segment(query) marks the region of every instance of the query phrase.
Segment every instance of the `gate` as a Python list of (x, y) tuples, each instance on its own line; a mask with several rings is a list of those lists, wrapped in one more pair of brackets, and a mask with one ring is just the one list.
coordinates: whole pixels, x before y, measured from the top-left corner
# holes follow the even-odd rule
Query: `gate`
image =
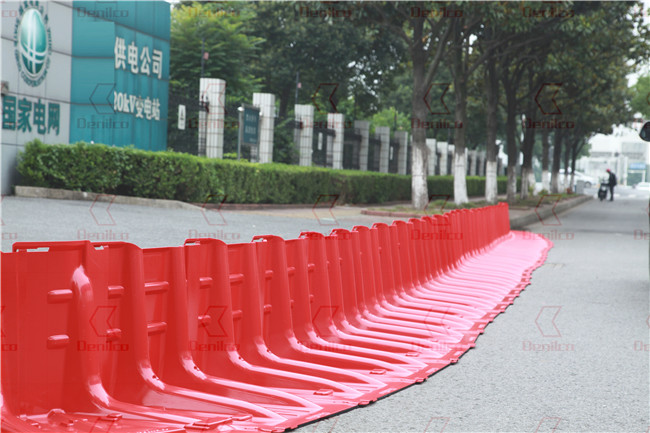
[(335, 131), (326, 127), (318, 125), (315, 125), (313, 130), (312, 157), (312, 162), (314, 166), (327, 167), (332, 167), (331, 154), (331, 148)]
[(360, 170), (360, 154), (361, 136), (360, 131), (357, 127), (353, 129), (345, 129), (344, 132), (343, 159), (343, 168), (345, 169)]
[(413, 145), (412, 144), (407, 146), (407, 153), (406, 170), (406, 174), (410, 175), (412, 171), (412, 149)]
[[(169, 95), (168, 114), (168, 149), (178, 152), (189, 153), (195, 155), (205, 155), (205, 138), (203, 135), (199, 141), (199, 126), (202, 121), (204, 122), (205, 111), (204, 104), (201, 103), (198, 89), (180, 88), (182, 89), (170, 89)], [(184, 129), (179, 129), (178, 120), (179, 106), (185, 106), (185, 122), (182, 122)]]
[(369, 137), (368, 156), (368, 171), (379, 171), (380, 152), (381, 144), (381, 140), (375, 136)]
[(399, 152), (400, 148), (400, 144), (398, 140), (394, 139), (390, 139), (389, 146), (389, 156), (388, 173), (397, 173), (398, 171)]

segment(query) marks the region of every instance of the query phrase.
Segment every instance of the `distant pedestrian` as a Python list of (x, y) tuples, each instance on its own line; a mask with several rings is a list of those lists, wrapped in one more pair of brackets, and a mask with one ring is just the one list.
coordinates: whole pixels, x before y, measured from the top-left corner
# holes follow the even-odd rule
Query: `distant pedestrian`
[(614, 188), (617, 184), (617, 179), (615, 174), (609, 169), (606, 170), (609, 175), (608, 185), (610, 192), (610, 201), (614, 201)]

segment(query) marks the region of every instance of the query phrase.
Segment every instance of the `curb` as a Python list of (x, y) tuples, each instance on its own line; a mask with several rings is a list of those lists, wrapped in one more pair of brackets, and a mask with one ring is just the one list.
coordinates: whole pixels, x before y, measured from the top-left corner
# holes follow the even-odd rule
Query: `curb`
[(575, 198), (565, 202), (556, 203), (556, 205), (537, 208), (527, 214), (515, 217), (511, 216), (510, 219), (510, 225), (512, 230), (517, 230), (522, 229), (531, 224), (538, 223), (542, 223), (543, 219), (566, 211), (593, 199), (592, 195), (583, 195), (583, 196)]
[(184, 202), (173, 200), (144, 198), (118, 195), (97, 193), (38, 187), (22, 186), (15, 186), (15, 197), (35, 198), (58, 199), (71, 200), (90, 201), (111, 202), (111, 204), (124, 204), (145, 206), (168, 209), (183, 209), (196, 210), (196, 206)]
[(314, 205), (306, 204), (283, 204), (261, 203), (237, 204), (239, 203), (189, 203), (176, 200), (143, 198), (139, 197), (79, 191), (41, 187), (23, 186), (15, 186), (15, 197), (91, 201), (110, 202), (113, 204), (121, 204), (136, 205), (168, 209), (179, 209), (194, 210), (204, 207), (210, 209), (217, 208), (220, 210), (258, 210), (281, 209), (324, 208), (332, 208), (331, 204), (326, 202)]
[[(585, 194), (584, 196), (574, 198), (565, 202), (561, 202), (554, 206), (547, 206), (536, 208), (524, 215), (516, 216), (510, 216), (510, 225), (512, 230), (518, 230), (536, 222), (540, 222), (545, 218), (552, 216), (554, 212), (557, 214), (577, 206), (594, 198)], [(386, 217), (407, 218), (419, 218), (422, 216), (414, 213), (370, 210), (362, 210), (361, 213), (365, 215)]]

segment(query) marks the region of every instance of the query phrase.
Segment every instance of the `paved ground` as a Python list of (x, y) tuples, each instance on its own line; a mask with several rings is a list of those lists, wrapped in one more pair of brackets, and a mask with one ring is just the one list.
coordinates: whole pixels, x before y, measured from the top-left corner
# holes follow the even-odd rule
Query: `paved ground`
[[(421, 385), (414, 386), (369, 406), (302, 428), (298, 432), (548, 432), (649, 432), (649, 341), (648, 232), (647, 195), (628, 193), (613, 203), (593, 201), (560, 215), (560, 220), (550, 219), (529, 227), (533, 231), (546, 234), (555, 244), (545, 265), (534, 273), (532, 283), (507, 311), (490, 324), (473, 349), (456, 364), (440, 372)], [(270, 233), (290, 238), (298, 236), (301, 230), (314, 230), (326, 233), (333, 227), (350, 227), (382, 220), (378, 217), (362, 216), (350, 208), (336, 208), (331, 215), (328, 210), (287, 211), (211, 212), (155, 209), (137, 206), (97, 204), (86, 202), (5, 197), (2, 203), (2, 251), (9, 251), (14, 241), (45, 241), (87, 238), (130, 241), (142, 247), (180, 245), (185, 238), (211, 234), (228, 242), (247, 241), (255, 234)]]

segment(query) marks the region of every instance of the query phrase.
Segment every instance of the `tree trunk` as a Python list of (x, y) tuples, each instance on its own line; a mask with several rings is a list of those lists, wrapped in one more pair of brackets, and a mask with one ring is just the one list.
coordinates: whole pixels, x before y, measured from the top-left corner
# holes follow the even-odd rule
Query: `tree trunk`
[(506, 90), (507, 108), (506, 131), (507, 153), (508, 157), (507, 174), (507, 199), (509, 204), (514, 204), (516, 200), (516, 168), (518, 155), (516, 139), (515, 137), (516, 131), (516, 100), (515, 89), (511, 86), (504, 86)]
[[(571, 172), (571, 181), (570, 185), (573, 187), (575, 184), (575, 173), (576, 157), (578, 152), (577, 150), (578, 146), (577, 145), (578, 141), (574, 140), (571, 147), (571, 158), (570, 162)], [(575, 193), (575, 190), (572, 191)]]
[(572, 184), (569, 183), (569, 163), (571, 148), (571, 146), (568, 142), (566, 145), (565, 143), (564, 154), (564, 183), (563, 187), (564, 187), (563, 193), (567, 192), (568, 189), (572, 188)]
[[(426, 129), (420, 126), (426, 119), (428, 111), (424, 97), (426, 90), (427, 83), (425, 83), (425, 56), (419, 43), (413, 50), (412, 56), (413, 62), (413, 82), (412, 111), (412, 130), (413, 138), (412, 161), (412, 205), (415, 209), (424, 210), (428, 203), (427, 169), (428, 163), (428, 149), (426, 145)], [(416, 26), (416, 34), (419, 27)]]
[(552, 163), (551, 184), (551, 193), (556, 194), (560, 192), (559, 183), (559, 177), (560, 161), (562, 153), (562, 134), (557, 128), (554, 132), (553, 159)]
[(497, 178), (497, 158), (498, 148), (496, 142), (497, 133), (498, 89), (499, 85), (495, 67), (494, 56), (489, 56), (487, 60), (486, 69), (486, 95), (487, 103), (486, 112), (487, 116), (486, 123), (486, 167), (485, 174), (486, 178), (485, 183), (485, 198), (488, 203), (493, 204), (497, 202), (498, 195)]
[(454, 152), (453, 168), (454, 184), (454, 201), (458, 205), (468, 202), (466, 179), (465, 131), (464, 127), (466, 120), (467, 90), (467, 77), (464, 65), (463, 40), (463, 34), (460, 25), (456, 24), (455, 28), (453, 56), (455, 107)]
[[(521, 175), (521, 193), (520, 195), (521, 199), (527, 199), (529, 195), (529, 187), (533, 186), (534, 189), (535, 182), (533, 170), (533, 151), (535, 139), (535, 128), (525, 128), (524, 131), (525, 132), (523, 146), (523, 161)], [(526, 123), (530, 119), (531, 122), (535, 122), (532, 115), (533, 110), (531, 106), (528, 108), (526, 118)]]
[(542, 189), (546, 191), (550, 191), (550, 184), (549, 161), (549, 133), (548, 129), (544, 128), (542, 130)]

